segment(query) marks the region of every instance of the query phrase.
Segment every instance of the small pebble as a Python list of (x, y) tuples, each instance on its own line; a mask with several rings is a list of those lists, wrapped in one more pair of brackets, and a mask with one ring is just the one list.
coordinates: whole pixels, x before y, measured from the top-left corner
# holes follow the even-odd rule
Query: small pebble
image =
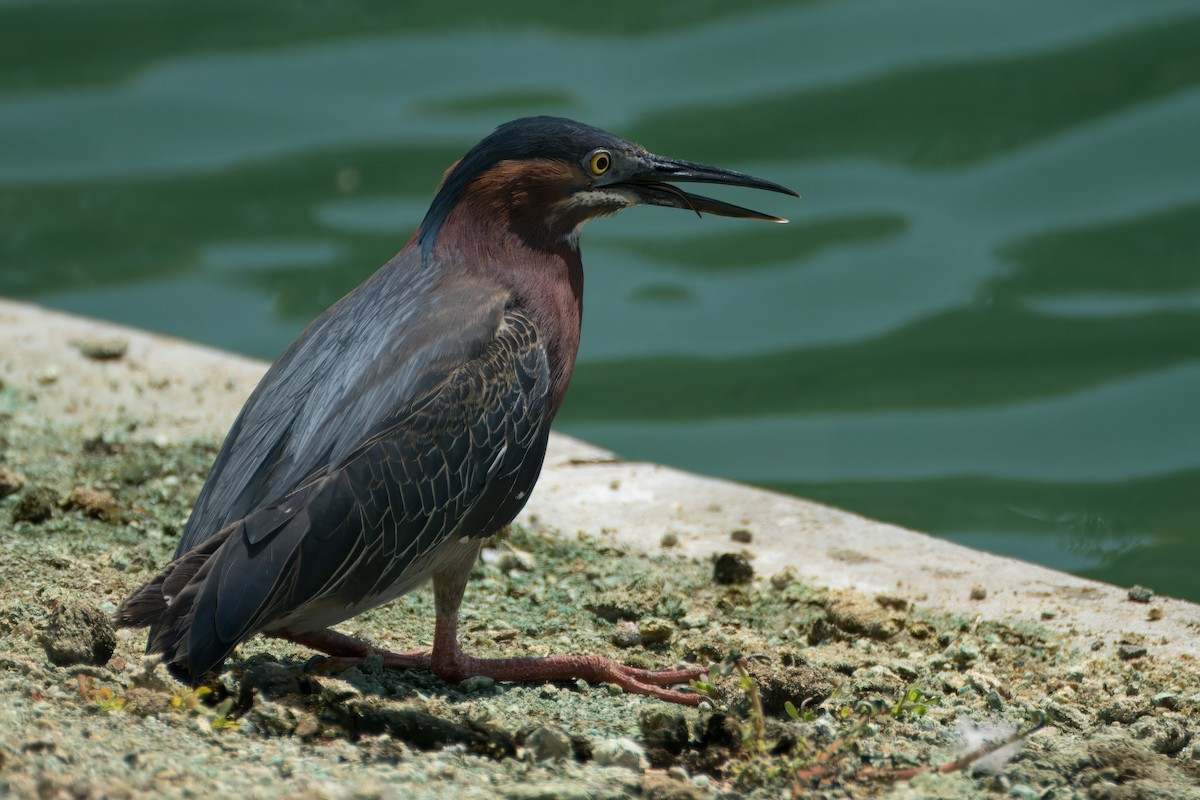
[(754, 571), (747, 557), (740, 553), (723, 553), (715, 558), (713, 576), (716, 583), (724, 585), (742, 584), (752, 582), (754, 575)]
[(84, 486), (74, 487), (69, 496), (67, 502), (68, 507), (82, 512), (85, 516), (111, 523), (120, 522), (121, 512), (117, 499), (110, 494)]
[(665, 548), (673, 547), (677, 545), (679, 540), (676, 533), (668, 531), (661, 536), (660, 545)]
[(1149, 717), (1137, 720), (1131, 727), (1131, 731), (1136, 738), (1144, 740), (1156, 752), (1165, 755), (1172, 755), (1182, 750), (1192, 738), (1190, 733), (1181, 725), (1177, 721), (1159, 717)]
[(1149, 603), (1154, 599), (1155, 593), (1151, 590), (1140, 585), (1135, 585), (1129, 589), (1127, 595), (1129, 600), (1142, 603)]
[[(832, 593), (826, 601), (827, 622), (841, 631), (862, 636), (879, 641), (884, 641), (898, 634), (903, 628), (903, 621), (890, 612), (860, 595), (845, 593)], [(860, 646), (869, 646), (869, 642), (863, 642)]]
[(524, 747), (526, 751), (533, 760), (538, 762), (563, 760), (570, 757), (573, 751), (570, 737), (564, 732), (556, 727), (546, 726), (540, 726), (533, 729), (525, 738)]
[(116, 632), (108, 616), (92, 605), (75, 602), (61, 602), (56, 600), (50, 604), (48, 621), (38, 637), (50, 661), (61, 666), (83, 664), (104, 665), (112, 655), (116, 645)]
[(25, 484), (25, 480), (24, 476), (4, 466), (0, 466), (0, 498), (4, 498), (21, 490)]
[(118, 337), (110, 337), (106, 338), (97, 337), (77, 340), (72, 343), (80, 353), (89, 358), (96, 360), (113, 360), (121, 358), (126, 354), (128, 347), (128, 340)]
[(1147, 648), (1140, 646), (1123, 644), (1118, 647), (1118, 656), (1123, 660), (1130, 660), (1142, 657), (1147, 654)]
[(1147, 611), (1147, 619), (1151, 621), (1156, 621), (1162, 619), (1164, 615), (1163, 607), (1160, 605), (1154, 605)]
[(969, 596), (971, 600), (981, 600), (986, 599), (988, 592), (987, 587), (982, 584), (976, 584), (971, 587)]
[[(639, 726), (646, 744), (651, 748), (663, 750), (673, 755), (681, 754), (689, 741), (689, 731), (686, 719), (682, 714), (661, 710), (650, 710), (642, 713), (639, 719)], [(686, 780), (686, 774), (680, 780)]]
[(465, 693), (472, 694), (491, 689), (495, 684), (495, 680), (490, 677), (482, 675), (476, 675), (467, 678), (459, 683), (459, 688)]
[(674, 625), (665, 620), (654, 618), (650, 618), (639, 621), (637, 628), (641, 643), (645, 645), (664, 643), (670, 641), (674, 634)]
[(753, 535), (751, 531), (743, 529), (738, 529), (731, 532), (730, 535), (731, 540), (740, 543), (751, 543), (753, 539)]
[(611, 635), (611, 641), (615, 646), (625, 648), (637, 646), (642, 643), (642, 636), (636, 623), (629, 621), (622, 621), (615, 626)]
[(294, 735), (301, 740), (310, 740), (316, 737), (320, 732), (321, 728), (320, 723), (314, 715), (310, 714), (304, 714), (300, 719), (293, 731)]
[(793, 566), (787, 566), (782, 569), (771, 576), (770, 581), (771, 586), (777, 591), (781, 591), (796, 582), (798, 578), (796, 571)]
[(649, 765), (643, 748), (631, 739), (621, 737), (601, 741), (595, 744), (593, 750), (593, 757), (596, 764), (600, 766), (617, 766), (636, 771), (645, 770)]
[(1171, 692), (1165, 691), (1156, 694), (1151, 697), (1151, 701), (1154, 706), (1166, 708), (1172, 710), (1177, 710), (1180, 704), (1180, 700), (1179, 696)]
[(1009, 791), (1010, 795), (1021, 800), (1039, 800), (1042, 796), (1041, 791), (1031, 786), (1024, 784), (1014, 784)]
[(909, 606), (909, 602), (907, 598), (895, 595), (881, 594), (875, 597), (876, 602), (883, 607), (903, 612), (907, 610)]
[(531, 553), (514, 548), (501, 554), (496, 565), (504, 575), (514, 571), (532, 572), (536, 567), (536, 559)]
[(50, 519), (53, 515), (58, 503), (58, 494), (52, 488), (41, 486), (34, 486), (26, 490), (17, 500), (12, 508), (12, 521), (39, 524)]

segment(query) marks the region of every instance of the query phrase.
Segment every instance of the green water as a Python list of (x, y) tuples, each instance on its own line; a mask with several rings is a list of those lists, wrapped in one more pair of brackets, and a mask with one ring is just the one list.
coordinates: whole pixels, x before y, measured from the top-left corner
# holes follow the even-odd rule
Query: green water
[(1200, 195), (1200, 6), (1193, 2), (1127, 0), (741, 3), (475, 4), (419, 10), (394, 2), (219, 2), (0, 0), (0, 293), (271, 358), (317, 313), (364, 278), (408, 239), (445, 167), (496, 124), (522, 114), (561, 113), (639, 140), (656, 152), (744, 169), (799, 189), (804, 201), (734, 192), (729, 199), (792, 218), (786, 228), (641, 208), (591, 225), (584, 237), (587, 289), (583, 351), (559, 428), (623, 453), (794, 492), (969, 544), (1111, 581), (1200, 600)]

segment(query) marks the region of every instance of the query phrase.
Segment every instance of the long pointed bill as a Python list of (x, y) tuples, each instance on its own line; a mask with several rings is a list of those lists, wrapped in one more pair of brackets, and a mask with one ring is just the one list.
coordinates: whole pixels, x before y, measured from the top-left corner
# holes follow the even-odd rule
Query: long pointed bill
[(621, 183), (631, 188), (641, 201), (646, 204), (692, 210), (698, 214), (705, 213), (729, 217), (753, 219), (783, 223), (787, 220), (714, 199), (688, 193), (674, 186), (673, 182), (689, 182), (728, 185), (767, 190), (798, 197), (797, 193), (779, 184), (738, 172), (698, 163), (651, 155), (647, 170), (625, 178)]

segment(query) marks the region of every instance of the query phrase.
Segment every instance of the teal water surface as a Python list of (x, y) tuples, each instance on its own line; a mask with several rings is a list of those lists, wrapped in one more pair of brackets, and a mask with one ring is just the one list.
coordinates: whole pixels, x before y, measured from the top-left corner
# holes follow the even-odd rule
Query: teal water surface
[(1122, 584), (1138, 583), (1200, 601), (1200, 422), (1200, 9), (1192, 0), (963, 3), (958, 0), (740, 3), (472, 4), (421, 9), (383, 0), (196, 4), (145, 0), (0, 0), (0, 294), (170, 333), (270, 360), (308, 321), (402, 247), (421, 217), (444, 169), (498, 122), (532, 113), (564, 114), (638, 140), (656, 152), (744, 169), (798, 189), (804, 200), (729, 192), (729, 199), (793, 219), (783, 227), (642, 208), (591, 225), (583, 237), (587, 280), (584, 340), (575, 379), (557, 427), (622, 453), (797, 493), (978, 547)]

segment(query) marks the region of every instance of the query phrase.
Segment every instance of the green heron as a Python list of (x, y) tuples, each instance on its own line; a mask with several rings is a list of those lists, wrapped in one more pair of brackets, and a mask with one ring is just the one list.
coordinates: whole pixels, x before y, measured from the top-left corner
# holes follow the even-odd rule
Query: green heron
[[(503, 124), (448, 170), (417, 233), (394, 258), (310, 325), (269, 369), (234, 422), (197, 501), (171, 564), (123, 602), (115, 617), (121, 626), (151, 626), (146, 652), (160, 654), (176, 674), (194, 684), (225, 661), (236, 645), (259, 633), (300, 642), (347, 664), (377, 653), (388, 668), (427, 668), (447, 682), (479, 675), (503, 681), (586, 679), (683, 704), (696, 704), (698, 696), (670, 688), (704, 672), (694, 667), (644, 671), (591, 655), (479, 659), (464, 653), (457, 640), (457, 617), (468, 576), (484, 541), (511, 522), (528, 500), (542, 467), (550, 429), (573, 372), (580, 333), (583, 275), (577, 236), (587, 220), (642, 203), (741, 218), (784, 220), (683, 191), (669, 182), (726, 184), (796, 194), (781, 185), (729, 170), (659, 156), (602, 130), (564, 119), (536, 116)], [(327, 628), (408, 593), (432, 577), (437, 615), (432, 648), (393, 654)]]

